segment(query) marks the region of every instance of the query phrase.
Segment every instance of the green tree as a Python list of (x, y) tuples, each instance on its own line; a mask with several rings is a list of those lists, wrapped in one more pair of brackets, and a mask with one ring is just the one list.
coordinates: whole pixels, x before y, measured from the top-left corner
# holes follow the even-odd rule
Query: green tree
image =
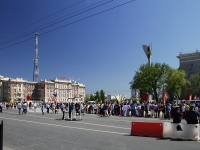
[(147, 93), (153, 96), (153, 97), (157, 102), (159, 98), (159, 92), (162, 87), (164, 81), (163, 80), (165, 73), (168, 71), (169, 67), (167, 64), (163, 63), (164, 64), (156, 63), (151, 63), (151, 65), (147, 64), (145, 64), (141, 65), (138, 71), (137, 70), (131, 82), (130, 83), (131, 88), (134, 89), (138, 89), (142, 95), (142, 93)]
[(184, 70), (174, 69), (170, 68), (166, 74), (166, 81), (165, 79), (166, 85), (166, 90), (168, 94), (168, 98), (171, 102), (175, 97), (178, 99), (180, 99), (180, 96), (183, 88), (187, 83), (188, 85), (188, 81), (185, 79), (186, 75), (186, 74)]
[(100, 96), (98, 91), (96, 91), (95, 96), (95, 100), (101, 101), (100, 100)]
[(86, 94), (85, 97), (85, 101), (90, 101), (90, 94)]
[(96, 100), (94, 95), (91, 95), (90, 98), (91, 101), (95, 101)]
[(105, 99), (105, 92), (102, 90), (100, 90), (100, 100), (103, 102)]
[(8, 103), (12, 100), (11, 99), (7, 97), (5, 97), (5, 102)]

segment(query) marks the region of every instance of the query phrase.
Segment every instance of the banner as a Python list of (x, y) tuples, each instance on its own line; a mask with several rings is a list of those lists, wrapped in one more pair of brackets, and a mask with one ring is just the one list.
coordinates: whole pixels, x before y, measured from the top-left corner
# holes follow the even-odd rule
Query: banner
[(164, 92), (163, 99), (163, 103), (165, 106), (167, 97), (167, 92)]
[(192, 94), (189, 95), (189, 100), (192, 100)]

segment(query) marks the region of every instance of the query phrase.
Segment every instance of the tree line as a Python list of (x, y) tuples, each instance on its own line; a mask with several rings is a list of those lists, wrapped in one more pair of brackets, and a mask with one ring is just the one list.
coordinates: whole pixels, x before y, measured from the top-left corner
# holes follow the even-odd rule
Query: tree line
[(168, 93), (168, 100), (171, 101), (175, 99), (180, 99), (182, 94), (182, 93), (193, 94), (197, 94), (200, 89), (200, 71), (195, 74), (194, 74), (187, 78), (187, 74), (184, 70), (176, 69), (175, 69), (164, 63), (151, 63), (151, 65), (147, 64), (142, 64), (136, 72), (132, 80), (129, 84), (131, 89), (138, 89), (140, 92), (140, 94), (144, 93), (152, 95), (153, 99), (157, 100), (158, 101), (163, 97), (159, 95), (163, 95), (163, 91)]

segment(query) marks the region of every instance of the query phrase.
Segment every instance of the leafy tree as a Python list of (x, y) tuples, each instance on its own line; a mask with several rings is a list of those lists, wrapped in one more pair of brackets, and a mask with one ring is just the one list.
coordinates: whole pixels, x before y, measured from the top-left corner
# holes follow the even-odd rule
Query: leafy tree
[(168, 71), (169, 67), (167, 64), (163, 63), (164, 64), (156, 63), (151, 63), (151, 65), (147, 64), (145, 64), (141, 65), (138, 71), (137, 70), (133, 78), (133, 79), (130, 83), (131, 88), (134, 89), (138, 89), (142, 95), (142, 93), (147, 93), (153, 96), (153, 97), (157, 102), (159, 97), (159, 92), (162, 86), (164, 81), (163, 80), (165, 73)]
[(5, 97), (5, 102), (8, 103), (12, 100), (11, 99), (7, 97)]
[(103, 102), (105, 99), (105, 93), (102, 89), (100, 92), (100, 100)]
[(85, 97), (85, 101), (89, 101), (90, 99), (90, 94), (86, 94)]
[(91, 95), (90, 98), (91, 101), (95, 101), (96, 100), (94, 95)]
[(100, 96), (98, 91), (96, 91), (95, 96), (95, 100), (101, 101), (100, 100)]
[(180, 99), (180, 96), (183, 88), (187, 83), (188, 85), (188, 81), (185, 79), (186, 75), (186, 74), (184, 70), (174, 69), (170, 68), (166, 74), (166, 81), (165, 79), (166, 85), (166, 90), (168, 94), (169, 100), (172, 101), (176, 96), (176, 99)]

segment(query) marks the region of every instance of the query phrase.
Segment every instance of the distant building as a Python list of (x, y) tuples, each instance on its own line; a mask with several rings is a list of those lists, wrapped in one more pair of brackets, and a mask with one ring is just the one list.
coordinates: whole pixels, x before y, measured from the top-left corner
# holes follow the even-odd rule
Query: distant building
[[(185, 53), (180, 53), (177, 57), (179, 60), (179, 67), (180, 69), (185, 71), (187, 75), (186, 74), (186, 79), (189, 79), (191, 75), (198, 73), (200, 70), (200, 53), (197, 49), (195, 52)], [(191, 93), (186, 93), (184, 90), (181, 95), (181, 99), (184, 98), (184, 99), (188, 99), (188, 98)], [(200, 93), (198, 93), (198, 97), (200, 94)]]
[(191, 75), (195, 74), (200, 71), (200, 53), (197, 49), (196, 52), (186, 53), (180, 53), (179, 56), (176, 57), (179, 59), (179, 68), (183, 70), (187, 73), (187, 78), (186, 76), (187, 80)]
[(85, 85), (81, 83), (74, 82), (73, 80), (63, 80), (55, 78), (54, 80), (42, 80), (38, 82), (33, 82), (25, 80), (21, 78), (11, 79), (13, 78), (5, 78), (2, 76), (0, 76), (0, 101), (3, 101), (6, 97), (10, 98), (13, 102), (16, 101), (20, 101), (29, 100), (28, 97), (30, 97), (30, 100), (34, 101), (51, 102), (53, 98), (53, 94), (55, 93), (57, 94), (56, 101), (59, 102), (70, 102), (74, 101), (75, 102), (84, 101), (85, 95)]

